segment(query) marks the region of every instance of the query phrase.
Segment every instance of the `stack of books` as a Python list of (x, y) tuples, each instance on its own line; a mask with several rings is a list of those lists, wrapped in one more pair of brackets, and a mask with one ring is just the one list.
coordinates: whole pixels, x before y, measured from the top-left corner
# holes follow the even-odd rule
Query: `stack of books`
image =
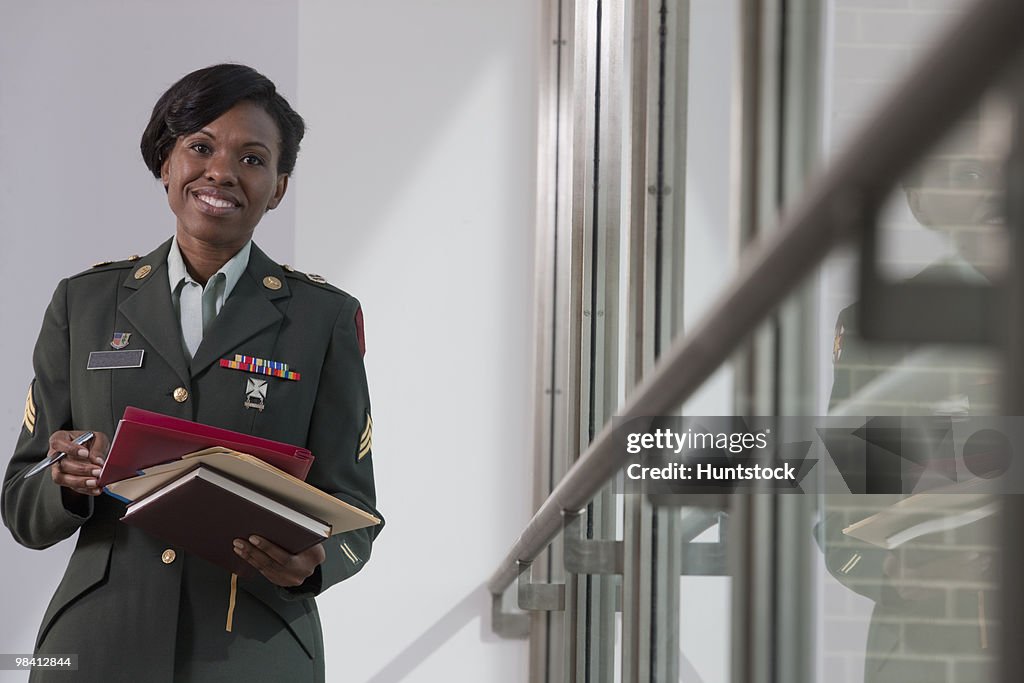
[(98, 482), (106, 493), (126, 503), (127, 508), (122, 520), (164, 541), (221, 566), (242, 577), (254, 575), (256, 570), (233, 552), (233, 539), (258, 535), (295, 554), (340, 533), (381, 523), (379, 519), (304, 482), (314, 457), (306, 449), (129, 407), (119, 424)]

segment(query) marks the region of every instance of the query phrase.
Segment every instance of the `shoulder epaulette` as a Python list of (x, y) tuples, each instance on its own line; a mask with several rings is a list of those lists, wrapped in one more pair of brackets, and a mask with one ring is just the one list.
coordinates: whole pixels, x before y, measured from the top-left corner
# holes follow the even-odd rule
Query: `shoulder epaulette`
[(93, 264), (90, 268), (71, 277), (75, 278), (89, 274), (131, 268), (136, 261), (140, 260), (141, 256), (133, 255), (125, 259), (116, 261), (101, 261)]
[(282, 264), (282, 268), (290, 279), (310, 283), (323, 289), (348, 296), (344, 291), (330, 284), (323, 276), (312, 273), (304, 273), (287, 264)]

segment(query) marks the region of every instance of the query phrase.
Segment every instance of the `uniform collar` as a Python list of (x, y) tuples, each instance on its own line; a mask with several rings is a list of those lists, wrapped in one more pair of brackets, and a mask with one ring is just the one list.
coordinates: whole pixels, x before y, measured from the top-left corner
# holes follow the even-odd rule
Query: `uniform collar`
[[(252, 247), (251, 239), (210, 278), (211, 283), (220, 275), (224, 275), (224, 283), (223, 300), (227, 300), (229, 296), (248, 266)], [(172, 240), (166, 261), (170, 291), (174, 292), (182, 280), (189, 281), (194, 281), (188, 273), (175, 236)]]
[(180, 340), (180, 322), (173, 308), (168, 278), (161, 270), (168, 267), (168, 255), (174, 243), (169, 238), (151, 253), (135, 262), (123, 282), (124, 287), (134, 291), (121, 302), (119, 309), (133, 326), (174, 369), (183, 381), (187, 381), (239, 345), (281, 322), (283, 315), (279, 308), (291, 294), (285, 271), (253, 243), (247, 267), (236, 282), (235, 297), (228, 301), (211, 326), (191, 363), (185, 358)]

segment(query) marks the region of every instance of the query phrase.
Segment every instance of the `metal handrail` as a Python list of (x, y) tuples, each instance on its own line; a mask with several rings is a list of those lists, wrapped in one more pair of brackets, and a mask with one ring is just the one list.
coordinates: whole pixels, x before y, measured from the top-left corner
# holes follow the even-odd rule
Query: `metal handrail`
[[(947, 31), (853, 137), (835, 162), (817, 179), (795, 208), (782, 218), (779, 228), (751, 248), (735, 279), (691, 333), (675, 341), (641, 385), (630, 396), (618, 417), (623, 420), (665, 414), (681, 405), (727, 359), (839, 243), (859, 237), (891, 189), (990, 87), (1024, 48), (1024, 2), (1020, 0), (979, 0), (974, 8)], [(536, 512), (487, 583), (490, 592), (501, 595), (521, 571), (538, 556), (562, 529), (565, 513), (577, 514), (622, 467), (624, 458), (609, 424), (601, 431)]]

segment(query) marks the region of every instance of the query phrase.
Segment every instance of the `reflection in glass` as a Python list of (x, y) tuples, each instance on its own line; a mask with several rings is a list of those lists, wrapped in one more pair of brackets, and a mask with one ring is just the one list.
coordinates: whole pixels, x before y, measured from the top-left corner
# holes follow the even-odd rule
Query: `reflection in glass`
[[(968, 523), (955, 523), (951, 511), (941, 529), (883, 547), (853, 538), (848, 527), (918, 493), (911, 487), (901, 495), (835, 495), (824, 498), (823, 520), (816, 529), (830, 579), (824, 579), (824, 652), (826, 669), (840, 671), (838, 681), (957, 683), (993, 680), (998, 613), (997, 578), (997, 515), (988, 515)], [(967, 119), (950, 138), (905, 179), (896, 201), (902, 201), (915, 225), (890, 220), (883, 228), (888, 234), (883, 260), (889, 274), (917, 270), (909, 281), (938, 280), (969, 283), (996, 280), (1005, 266), (1002, 158), (1008, 126), (998, 107), (986, 106)], [(833, 346), (834, 379), (829, 402), (830, 412), (851, 415), (930, 415), (947, 421), (996, 412), (996, 368), (985, 352), (937, 347), (878, 345), (860, 337), (860, 318), (872, 315), (855, 302), (839, 312)], [(970, 489), (972, 476), (959, 452), (950, 486)], [(932, 254), (923, 265), (913, 236), (928, 244)], [(950, 494), (942, 503), (952, 510), (964, 494)], [(951, 467), (936, 455), (926, 468)], [(889, 216), (900, 214), (895, 206)]]

